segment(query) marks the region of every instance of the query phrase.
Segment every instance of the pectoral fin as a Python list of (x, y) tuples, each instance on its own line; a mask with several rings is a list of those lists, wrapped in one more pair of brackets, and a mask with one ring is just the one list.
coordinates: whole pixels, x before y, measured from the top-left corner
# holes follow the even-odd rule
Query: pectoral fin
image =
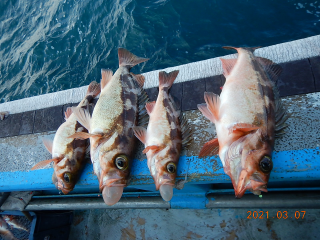
[(150, 145), (152, 146), (147, 146), (143, 151), (144, 155), (145, 154), (150, 150), (153, 150), (155, 154), (156, 153), (160, 151), (166, 147), (164, 146)]
[(112, 70), (102, 69), (101, 72), (102, 77), (101, 82), (101, 92), (103, 89), (108, 83), (111, 79), (113, 75), (113, 74)]
[(35, 170), (43, 168), (52, 162), (56, 162), (56, 163), (62, 160), (62, 157), (58, 158), (55, 158), (47, 160), (42, 161), (38, 163), (34, 166), (31, 169), (31, 170)]
[(43, 138), (42, 140), (44, 145), (48, 151), (52, 154), (52, 151), (53, 141), (46, 138)]
[(219, 142), (217, 138), (216, 138), (212, 140), (204, 144), (204, 145), (200, 151), (199, 156), (200, 157), (202, 157), (216, 155), (219, 153)]
[(104, 136), (105, 135), (101, 133), (93, 134), (88, 133), (84, 132), (77, 132), (72, 135), (67, 138), (71, 138), (80, 139), (82, 140), (87, 139), (91, 137), (95, 138), (94, 137), (100, 138)]
[(147, 102), (146, 105), (146, 109), (149, 116), (152, 112), (155, 106), (156, 102), (154, 101), (152, 102)]
[(146, 141), (146, 138), (147, 132), (145, 128), (141, 127), (133, 127), (134, 134), (144, 145)]
[(260, 127), (250, 124), (244, 123), (238, 123), (229, 128), (229, 134), (234, 133), (240, 133), (244, 135), (245, 135), (251, 132), (259, 129)]

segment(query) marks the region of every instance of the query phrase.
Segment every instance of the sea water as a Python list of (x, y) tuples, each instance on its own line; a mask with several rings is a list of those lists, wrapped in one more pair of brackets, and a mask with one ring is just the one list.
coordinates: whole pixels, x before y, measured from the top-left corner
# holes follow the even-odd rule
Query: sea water
[(40, 0), (36, 1), (14, 0), (0, 0), (0, 103), (51, 92), (87, 85), (94, 80), (99, 81), (101, 68), (117, 69), (118, 65), (117, 48), (123, 47), (142, 57), (147, 57), (151, 59), (133, 68), (133, 73), (140, 73), (212, 58), (229, 54), (222, 46), (266, 46), (299, 39), (320, 34), (320, 1), (282, 0), (246, 0), (242, 1), (234, 0), (154, 0)]

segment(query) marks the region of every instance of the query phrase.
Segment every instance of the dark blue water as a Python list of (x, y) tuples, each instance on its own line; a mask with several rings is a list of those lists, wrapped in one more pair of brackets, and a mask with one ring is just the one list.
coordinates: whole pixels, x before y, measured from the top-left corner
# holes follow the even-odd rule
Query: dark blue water
[(100, 68), (109, 68), (115, 71), (118, 65), (117, 48), (124, 47), (139, 56), (151, 58), (148, 62), (139, 65), (132, 70), (136, 73), (145, 72), (225, 55), (230, 53), (220, 47), (225, 45), (238, 46), (266, 46), (303, 38), (320, 34), (320, 1), (272, 0), (265, 1), (211, 0), (160, 0), (156, 1), (138, 0), (70, 0), (40, 0), (36, 1), (14, 0), (10, 1), (0, 0), (0, 102), (4, 102), (51, 92), (87, 85), (93, 80), (100, 80)]

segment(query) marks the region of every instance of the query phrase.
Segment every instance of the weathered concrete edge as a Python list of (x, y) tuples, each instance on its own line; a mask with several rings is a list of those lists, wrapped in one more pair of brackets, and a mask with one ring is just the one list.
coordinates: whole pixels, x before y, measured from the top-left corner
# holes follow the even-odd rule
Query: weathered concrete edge
[[(11, 114), (24, 112), (46, 108), (71, 103), (76, 103), (81, 101), (87, 90), (87, 86), (66, 90), (27, 98), (0, 104), (0, 111), (9, 111)], [(267, 58), (277, 63), (282, 63), (318, 56), (320, 53), (320, 35), (316, 35), (316, 36), (266, 47), (256, 50), (255, 55)], [(187, 64), (149, 72), (143, 74), (146, 79), (145, 87), (146, 89), (158, 86), (158, 73), (163, 70), (167, 71), (178, 70), (180, 71), (175, 83), (179, 83), (208, 77), (222, 74), (222, 69), (219, 57)], [(227, 58), (231, 58), (235, 56), (233, 53), (232, 55), (222, 56)]]

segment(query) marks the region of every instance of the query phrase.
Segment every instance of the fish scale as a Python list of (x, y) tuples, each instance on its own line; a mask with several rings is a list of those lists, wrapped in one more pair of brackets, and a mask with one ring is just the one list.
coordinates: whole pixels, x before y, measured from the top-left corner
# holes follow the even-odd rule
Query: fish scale
[[(237, 198), (242, 197), (246, 190), (250, 190), (255, 194), (261, 194), (261, 191), (267, 192), (267, 185), (272, 167), (272, 161), (271, 156), (274, 145), (275, 129), (280, 122), (282, 125), (287, 115), (283, 113), (282, 106), (274, 96), (275, 82), (281, 72), (278, 67), (270, 60), (254, 56), (253, 52), (255, 48), (241, 48), (225, 47), (228, 49), (232, 48), (238, 51), (238, 59), (221, 59), (226, 82), (222, 89), (221, 96), (211, 93), (205, 93), (205, 98), (206, 104), (202, 104), (198, 105), (199, 110), (216, 125), (217, 138), (206, 143), (200, 151), (199, 156), (202, 157), (219, 153), (220, 158), (223, 164), (225, 173), (229, 175), (233, 184)], [(276, 116), (281, 116), (276, 120)]]

